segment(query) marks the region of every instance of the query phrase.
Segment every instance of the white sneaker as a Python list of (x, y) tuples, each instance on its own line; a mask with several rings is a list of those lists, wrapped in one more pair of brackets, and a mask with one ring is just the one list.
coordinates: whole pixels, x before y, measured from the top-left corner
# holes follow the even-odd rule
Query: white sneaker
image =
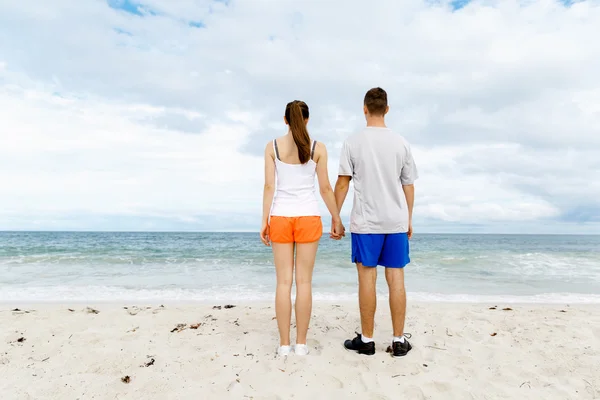
[(296, 344), (295, 347), (295, 354), (298, 355), (303, 356), (308, 355), (309, 351), (309, 349), (307, 345), (305, 344)]
[(280, 346), (277, 351), (277, 354), (282, 357), (288, 356), (290, 354), (291, 348), (289, 345), (287, 346)]

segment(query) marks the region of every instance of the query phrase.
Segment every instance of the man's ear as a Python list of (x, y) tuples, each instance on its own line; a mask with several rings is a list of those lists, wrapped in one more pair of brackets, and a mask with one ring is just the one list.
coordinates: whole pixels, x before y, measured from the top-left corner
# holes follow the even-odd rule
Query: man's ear
[(366, 116), (368, 113), (368, 109), (366, 105), (363, 106), (363, 111)]
[(388, 105), (386, 108), (386, 110), (384, 115), (388, 113), (390, 108)]

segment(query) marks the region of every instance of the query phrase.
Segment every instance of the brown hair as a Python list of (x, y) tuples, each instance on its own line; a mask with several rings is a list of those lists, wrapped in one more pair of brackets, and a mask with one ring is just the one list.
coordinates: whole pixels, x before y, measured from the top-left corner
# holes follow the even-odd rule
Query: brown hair
[(285, 111), (285, 117), (290, 127), (294, 141), (298, 149), (298, 154), (300, 162), (303, 164), (307, 163), (310, 159), (311, 155), (311, 148), (310, 137), (306, 127), (306, 121), (309, 117), (309, 109), (305, 102), (297, 100), (295, 100), (287, 104)]
[(385, 115), (388, 106), (387, 95), (386, 91), (380, 87), (376, 87), (369, 90), (366, 94), (364, 100), (364, 104), (367, 108), (370, 114), (374, 115), (381, 116)]

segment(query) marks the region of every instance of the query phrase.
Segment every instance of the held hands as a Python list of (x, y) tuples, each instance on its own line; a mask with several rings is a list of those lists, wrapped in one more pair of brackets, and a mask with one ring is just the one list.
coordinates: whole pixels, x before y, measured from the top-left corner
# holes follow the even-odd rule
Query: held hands
[[(338, 220), (332, 219), (331, 227), (330, 238), (335, 240), (339, 240), (343, 237), (345, 237), (345, 228), (340, 220), (342, 219)], [(413, 231), (412, 222), (409, 222), (409, 225), (407, 233), (408, 239), (412, 239)], [(261, 236), (262, 238), (262, 233)]]
[(341, 219), (337, 219), (333, 218), (332, 220), (331, 227), (330, 238), (335, 240), (339, 240), (343, 237), (345, 236), (345, 228), (342, 223)]

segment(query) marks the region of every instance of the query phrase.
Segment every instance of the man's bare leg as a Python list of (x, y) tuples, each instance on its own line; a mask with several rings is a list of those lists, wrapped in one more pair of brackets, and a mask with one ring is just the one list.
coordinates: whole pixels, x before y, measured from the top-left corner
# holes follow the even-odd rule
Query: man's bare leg
[(374, 330), (374, 320), (376, 309), (377, 298), (376, 297), (376, 291), (377, 267), (364, 267), (361, 263), (357, 263), (358, 276), (359, 280), (359, 303), (361, 322), (362, 335), (369, 338), (373, 338)]
[(393, 327), (393, 335), (396, 337), (400, 337), (404, 334), (404, 330), (406, 311), (406, 294), (404, 280), (404, 268), (386, 268), (386, 279), (389, 290), (389, 302)]
[(377, 272), (376, 267), (364, 267), (361, 263), (357, 263), (357, 267), (359, 284), (359, 304), (361, 320), (361, 327), (362, 333), (357, 335), (355, 338), (346, 340), (343, 346), (348, 350), (354, 351), (364, 355), (375, 355), (375, 344), (373, 340), (374, 326), (374, 319), (376, 308), (377, 299), (376, 294), (376, 284)]

